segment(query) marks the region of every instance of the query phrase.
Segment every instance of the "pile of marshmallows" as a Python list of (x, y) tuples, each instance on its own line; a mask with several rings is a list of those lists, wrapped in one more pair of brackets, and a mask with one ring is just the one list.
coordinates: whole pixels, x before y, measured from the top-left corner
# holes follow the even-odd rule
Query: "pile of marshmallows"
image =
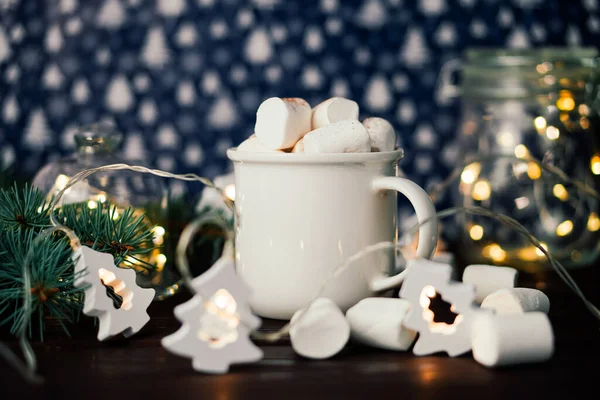
[[(552, 355), (554, 350), (554, 338), (551, 325), (547, 316), (550, 306), (548, 297), (539, 290), (527, 288), (515, 288), (517, 272), (514, 268), (485, 265), (470, 265), (464, 270), (462, 282), (475, 286), (475, 309), (479, 305), (481, 310), (471, 320), (471, 331), (461, 333), (471, 336), (471, 346), (475, 360), (488, 367), (547, 361)], [(308, 358), (321, 359), (332, 357), (344, 348), (351, 336), (355, 341), (371, 346), (388, 350), (407, 351), (415, 340), (417, 333), (405, 327), (403, 322), (412, 305), (407, 299), (374, 297), (364, 299), (348, 310), (345, 315), (335, 303), (327, 298), (319, 298), (308, 308), (297, 312), (292, 319), (290, 334), (292, 346), (297, 353)], [(292, 323), (306, 310), (306, 314), (297, 324)], [(418, 264), (411, 268), (420, 268)]]
[(319, 153), (341, 153), (384, 152), (395, 150), (396, 137), (394, 129), (390, 123), (381, 118), (368, 118), (359, 123), (359, 108), (357, 103), (345, 98), (333, 97), (317, 105), (314, 109), (302, 98), (284, 98), (272, 97), (262, 102), (257, 111), (255, 129), (255, 134), (240, 144), (237, 151), (256, 152)]

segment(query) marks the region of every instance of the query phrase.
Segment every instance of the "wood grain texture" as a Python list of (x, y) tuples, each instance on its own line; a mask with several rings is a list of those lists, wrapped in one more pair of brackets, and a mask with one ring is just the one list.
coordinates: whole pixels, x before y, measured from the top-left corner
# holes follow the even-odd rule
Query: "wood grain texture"
[[(18, 398), (69, 399), (147, 398), (180, 399), (305, 398), (356, 398), (389, 399), (467, 398), (577, 398), (596, 389), (600, 378), (597, 362), (600, 356), (600, 323), (589, 314), (579, 299), (569, 291), (553, 272), (520, 276), (519, 287), (536, 287), (548, 294), (551, 302), (550, 317), (556, 334), (556, 353), (547, 363), (489, 370), (475, 362), (470, 354), (456, 358), (440, 355), (417, 357), (408, 352), (392, 352), (374, 349), (352, 343), (341, 353), (329, 360), (313, 361), (296, 356), (286, 340), (276, 344), (258, 343), (265, 353), (265, 359), (257, 364), (233, 367), (229, 374), (220, 376), (205, 375), (194, 372), (190, 361), (167, 353), (160, 345), (160, 339), (176, 330), (180, 324), (172, 315), (173, 307), (190, 297), (185, 292), (163, 302), (153, 303), (149, 309), (152, 320), (139, 334), (130, 339), (120, 339), (100, 344), (95, 338), (95, 328), (91, 319), (84, 318), (69, 340), (56, 328), (51, 328), (44, 343), (34, 342), (34, 348), (39, 360), (39, 372), (47, 379), (43, 386), (33, 387), (25, 385), (20, 377), (0, 360), (0, 399)], [(600, 304), (600, 265), (572, 271), (574, 277), (595, 304)], [(263, 330), (274, 330), (282, 323), (275, 321), (264, 321)], [(16, 343), (13, 339), (10, 344), (16, 348)]]

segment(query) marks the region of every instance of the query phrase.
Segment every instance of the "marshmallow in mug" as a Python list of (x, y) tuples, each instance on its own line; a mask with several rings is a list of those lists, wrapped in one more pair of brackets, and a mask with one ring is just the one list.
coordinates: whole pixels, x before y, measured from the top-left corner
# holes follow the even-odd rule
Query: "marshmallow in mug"
[(514, 288), (510, 289), (503, 289), (493, 292), (482, 301), (481, 308), (493, 309), (497, 314), (522, 314), (526, 312), (538, 311), (548, 313), (550, 308), (550, 303), (548, 297), (542, 292), (536, 289), (526, 288)]
[(308, 133), (303, 137), (304, 153), (350, 153), (371, 152), (371, 139), (365, 127), (357, 120), (344, 120), (339, 122), (333, 123), (314, 130)]
[(517, 315), (496, 315), (492, 313), (480, 311), (475, 317), (471, 325), (472, 331), (471, 335), (473, 355), (476, 361), (488, 367), (493, 367), (546, 361), (552, 356), (554, 349), (554, 337), (552, 327), (546, 314), (539, 312), (534, 312)]
[(328, 125), (334, 123), (345, 120), (358, 120), (359, 114), (359, 108), (357, 103), (348, 99), (340, 97), (333, 97), (322, 102), (315, 107), (312, 111), (312, 130), (314, 130)]
[(463, 273), (462, 282), (474, 285), (476, 294), (475, 302), (480, 303), (490, 294), (498, 290), (508, 288), (514, 288), (518, 274), (516, 269), (508, 267), (478, 264), (474, 264), (466, 267)]
[(304, 99), (298, 98), (283, 98), (273, 97), (264, 101), (259, 107), (256, 114), (255, 134), (263, 145), (269, 149), (278, 150), (292, 148), (296, 143), (300, 139), (311, 130), (311, 122), (312, 110), (310, 106)]
[(262, 143), (256, 136), (257, 135), (252, 135), (238, 146), (237, 149), (238, 151), (253, 152), (283, 152), (280, 150), (275, 150), (265, 147)]
[(371, 139), (371, 151), (376, 152), (382, 152), (393, 151), (395, 148), (396, 140), (396, 136), (394, 128), (387, 120), (376, 117), (371, 117), (362, 121), (363, 126), (365, 127)]
[(322, 297), (313, 301), (308, 308), (297, 311), (292, 317), (290, 321), (290, 329), (289, 334), (292, 347), (296, 353), (305, 357), (315, 359), (325, 359), (333, 356), (342, 350), (348, 341), (350, 336), (350, 328), (349, 324), (340, 308), (332, 301), (331, 299)]

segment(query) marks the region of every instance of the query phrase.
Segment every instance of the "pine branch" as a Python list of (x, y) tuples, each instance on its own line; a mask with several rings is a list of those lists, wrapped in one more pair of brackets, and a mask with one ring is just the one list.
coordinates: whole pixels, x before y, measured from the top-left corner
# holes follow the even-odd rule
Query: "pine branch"
[[(26, 320), (37, 318), (40, 322), (45, 315), (55, 317), (62, 325), (64, 321), (71, 322), (75, 320), (81, 309), (83, 289), (77, 289), (73, 285), (75, 279), (74, 266), (71, 258), (72, 250), (67, 239), (63, 236), (52, 236), (46, 240), (34, 242), (37, 233), (33, 230), (23, 230), (6, 229), (0, 235), (0, 309), (8, 311), (7, 317), (0, 321), (0, 325), (11, 323), (10, 330), (14, 335)], [(23, 268), (26, 256), (31, 246), (34, 246), (29, 264), (31, 301), (27, 308), (23, 303)], [(43, 322), (40, 326), (40, 334), (43, 334)], [(31, 315), (25, 315), (26, 308), (30, 311)]]
[(35, 229), (37, 232), (49, 226), (49, 209), (41, 192), (26, 184), (23, 189), (18, 188), (16, 182), (9, 190), (0, 190), (0, 219), (8, 229)]
[(145, 214), (133, 208), (127, 208), (119, 214), (116, 206), (107, 205), (99, 202), (93, 209), (86, 203), (64, 205), (59, 211), (59, 219), (77, 234), (83, 244), (101, 252), (111, 253), (114, 257), (116, 265), (123, 267), (138, 267), (149, 271), (154, 269), (155, 265), (151, 264), (145, 260), (145, 256), (151, 253), (156, 247), (153, 242), (154, 235), (153, 228), (148, 222)]

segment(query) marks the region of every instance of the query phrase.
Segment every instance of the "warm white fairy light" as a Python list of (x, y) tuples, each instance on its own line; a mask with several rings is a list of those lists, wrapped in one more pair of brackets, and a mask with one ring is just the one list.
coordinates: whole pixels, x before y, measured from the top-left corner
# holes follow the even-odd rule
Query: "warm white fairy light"
[(589, 216), (588, 220), (587, 225), (588, 230), (594, 232), (594, 231), (598, 231), (600, 228), (600, 219), (596, 213), (591, 213)]
[(96, 209), (98, 206), (97, 202), (93, 200), (89, 200), (91, 201), (88, 201), (87, 205), (89, 209)]
[(556, 230), (556, 234), (559, 236), (566, 236), (570, 234), (572, 232), (573, 228), (573, 222), (570, 220), (565, 220), (557, 226)]
[(546, 128), (547, 124), (545, 117), (539, 116), (534, 119), (534, 124), (538, 132)]
[(573, 98), (571, 97), (561, 97), (561, 98), (557, 100), (556, 104), (559, 109), (563, 111), (572, 111), (575, 107), (575, 102)]
[(522, 144), (520, 144), (515, 147), (514, 153), (517, 158), (525, 158), (528, 154), (529, 153), (526, 146)]
[[(544, 254), (540, 249), (536, 247), (536, 254), (540, 256), (544, 256)], [(544, 248), (547, 252), (548, 250), (548, 245), (546, 243), (542, 242), (540, 244), (542, 248)]]
[(104, 194), (99, 194), (97, 197), (97, 201), (101, 203), (105, 203), (107, 200), (106, 195)]
[(469, 232), (471, 239), (477, 241), (482, 239), (484, 234), (484, 230), (482, 226), (478, 225), (474, 225), (470, 228)]
[(153, 241), (154, 244), (159, 246), (163, 244), (164, 242), (164, 236), (166, 232), (164, 228), (161, 226), (155, 226), (152, 231), (154, 232)]
[(540, 178), (542, 173), (541, 169), (537, 163), (532, 161), (527, 164), (527, 174), (530, 179), (535, 180), (536, 180)]
[(511, 147), (514, 143), (514, 134), (508, 131), (504, 131), (499, 133), (498, 138), (498, 142), (503, 146), (507, 147)]
[(594, 175), (600, 175), (600, 156), (598, 155), (594, 155), (591, 160), (590, 163), (590, 168)]
[(233, 201), (235, 200), (235, 186), (234, 184), (230, 184), (225, 187), (224, 192), (226, 197)]
[(504, 261), (506, 257), (506, 253), (499, 245), (494, 243), (487, 246), (483, 248), (483, 255), (490, 258), (494, 261), (499, 262)]
[(568, 200), (569, 196), (568, 192), (564, 186), (565, 185), (560, 184), (556, 184), (553, 188), (553, 195), (562, 201), (564, 201)]
[(162, 254), (158, 254), (156, 258), (156, 267), (158, 271), (162, 271), (166, 263), (167, 259), (166, 255), (161, 253)]
[(61, 190), (65, 188), (69, 181), (69, 177), (63, 174), (59, 174), (61, 175), (58, 175), (55, 181), (55, 187), (59, 190)]
[(461, 181), (467, 184), (472, 184), (477, 179), (479, 175), (481, 170), (481, 166), (480, 163), (476, 162), (470, 164), (466, 166), (461, 174)]
[(548, 139), (552, 140), (556, 140), (560, 137), (560, 133), (559, 129), (553, 126), (550, 126), (546, 128), (546, 135)]
[(477, 182), (476, 182), (474, 186), (472, 196), (474, 200), (483, 201), (487, 200), (490, 197), (491, 193), (491, 188), (489, 183), (485, 180), (481, 180)]

